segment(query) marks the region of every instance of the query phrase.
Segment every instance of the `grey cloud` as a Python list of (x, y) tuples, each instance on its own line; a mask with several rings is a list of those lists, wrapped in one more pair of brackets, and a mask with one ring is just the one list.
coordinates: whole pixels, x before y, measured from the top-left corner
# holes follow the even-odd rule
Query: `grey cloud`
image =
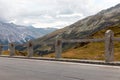
[(59, 12), (59, 14), (73, 14), (74, 13), (73, 10), (66, 9), (64, 10)]
[[(62, 22), (62, 21), (70, 23), (74, 22), (84, 17), (94, 14), (105, 7), (105, 5), (99, 4), (103, 7), (101, 7), (95, 4), (99, 0), (0, 0), (0, 21), (9, 22), (13, 21), (13, 22), (17, 24), (28, 25), (32, 25), (38, 23), (43, 23), (47, 24), (59, 22), (59, 21)], [(104, 2), (104, 1), (105, 0), (101, 1)], [(115, 0), (118, 1), (120, 0)], [(55, 26), (58, 24), (54, 25)]]

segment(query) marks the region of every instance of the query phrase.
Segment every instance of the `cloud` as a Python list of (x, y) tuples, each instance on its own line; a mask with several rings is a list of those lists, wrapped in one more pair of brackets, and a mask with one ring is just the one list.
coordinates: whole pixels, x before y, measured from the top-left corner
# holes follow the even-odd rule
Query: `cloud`
[(0, 0), (0, 21), (8, 22), (12, 22), (16, 24), (25, 25), (33, 25), (37, 27), (64, 27), (77, 21), (87, 16), (89, 16), (94, 14), (98, 12), (103, 9), (105, 9), (112, 6), (117, 5), (115, 4), (120, 3), (120, 0)]

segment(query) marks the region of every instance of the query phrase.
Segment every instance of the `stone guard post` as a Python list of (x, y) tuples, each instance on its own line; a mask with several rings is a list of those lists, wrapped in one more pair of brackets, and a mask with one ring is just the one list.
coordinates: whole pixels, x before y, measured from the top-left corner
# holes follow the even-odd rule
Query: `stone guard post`
[(111, 30), (107, 30), (105, 34), (105, 62), (110, 62), (114, 60), (114, 43), (113, 45), (114, 34)]
[(10, 57), (14, 56), (15, 54), (15, 44), (14, 43), (10, 43), (9, 46), (10, 53)]
[(60, 36), (61, 35), (57, 35), (55, 45), (55, 58), (57, 59), (61, 58), (62, 48), (62, 40)]
[(0, 43), (0, 55), (2, 55), (2, 45)]
[(28, 53), (27, 57), (32, 57), (33, 55), (33, 45), (32, 41), (29, 41), (27, 44), (27, 53)]

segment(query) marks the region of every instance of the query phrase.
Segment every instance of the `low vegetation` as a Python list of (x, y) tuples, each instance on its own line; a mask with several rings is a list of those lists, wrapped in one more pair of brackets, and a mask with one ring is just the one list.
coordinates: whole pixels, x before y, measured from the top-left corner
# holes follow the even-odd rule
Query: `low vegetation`
[[(69, 49), (63, 52), (62, 55), (63, 58), (67, 58), (78, 59), (83, 59), (98, 60), (103, 60), (104, 58), (104, 52), (105, 54), (104, 50), (105, 52), (104, 48), (105, 50), (104, 45), (105, 47), (104, 42), (96, 42), (94, 43), (88, 43), (85, 45), (81, 47), (82, 46), (77, 46)], [(112, 26), (110, 27), (97, 32), (91, 36), (89, 37), (92, 38), (103, 38), (105, 34), (105, 32), (109, 29), (113, 31), (115, 36), (116, 37), (120, 37), (120, 25), (118, 24), (114, 26)], [(114, 59), (116, 60), (120, 60), (120, 42), (116, 42), (118, 41), (114, 42), (114, 47), (115, 45), (114, 50)], [(47, 57), (53, 57), (55, 56), (53, 52), (52, 54), (46, 55), (44, 56)]]

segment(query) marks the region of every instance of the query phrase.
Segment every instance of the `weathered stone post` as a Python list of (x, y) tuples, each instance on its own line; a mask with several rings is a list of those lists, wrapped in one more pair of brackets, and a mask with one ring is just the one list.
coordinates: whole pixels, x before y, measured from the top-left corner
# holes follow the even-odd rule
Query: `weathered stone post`
[(61, 58), (62, 48), (62, 40), (59, 35), (56, 37), (55, 48), (55, 57), (56, 59)]
[(27, 57), (32, 57), (33, 55), (33, 45), (32, 41), (29, 41), (27, 44), (27, 53), (28, 53)]
[(105, 34), (105, 62), (109, 62), (114, 61), (114, 46), (113, 42), (114, 34), (111, 30), (107, 30)]
[(15, 44), (14, 43), (10, 43), (9, 46), (10, 53), (10, 57), (14, 56), (15, 54)]
[(2, 55), (2, 45), (0, 43), (0, 55)]

